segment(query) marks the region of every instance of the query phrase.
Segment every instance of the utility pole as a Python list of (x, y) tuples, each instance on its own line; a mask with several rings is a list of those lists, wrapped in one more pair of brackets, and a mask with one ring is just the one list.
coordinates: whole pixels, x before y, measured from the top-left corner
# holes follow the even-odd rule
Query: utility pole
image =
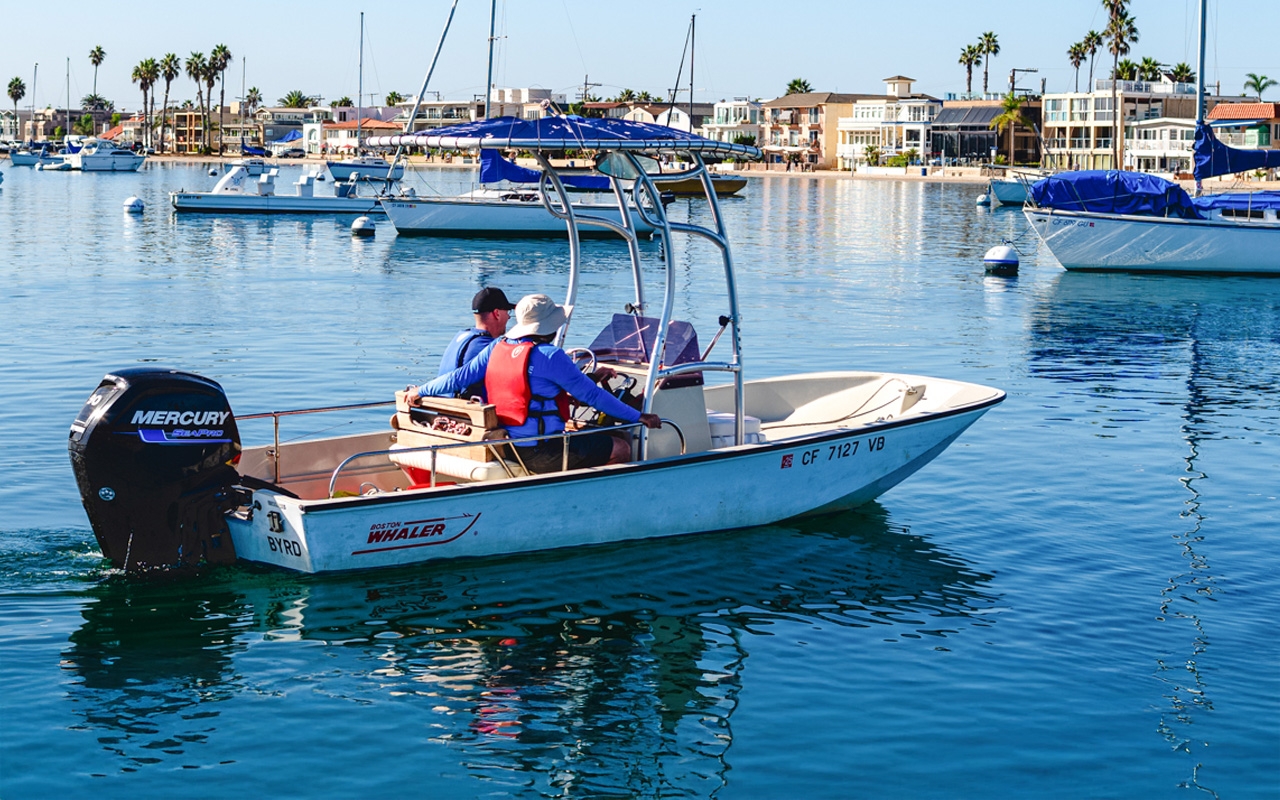
[(1039, 69), (1029, 69), (1015, 68), (1010, 70), (1009, 85), (1009, 92), (1012, 93), (1016, 90), (1016, 76), (1018, 72), (1027, 73), (1037, 73)]
[[(584, 80), (583, 89), (581, 97), (581, 102), (584, 107), (587, 101), (588, 103), (589, 91), (590, 87), (597, 87), (601, 85), (600, 83), (595, 83), (589, 82), (589, 75), (584, 75)], [(585, 107), (579, 110), (585, 112)]]

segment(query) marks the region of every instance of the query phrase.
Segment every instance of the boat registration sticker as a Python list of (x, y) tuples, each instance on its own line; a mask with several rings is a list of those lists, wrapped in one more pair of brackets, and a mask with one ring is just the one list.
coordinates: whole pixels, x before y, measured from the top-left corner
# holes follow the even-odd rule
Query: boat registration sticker
[(368, 532), (366, 544), (378, 546), (353, 551), (351, 555), (358, 555), (445, 544), (455, 541), (471, 530), (482, 514), (477, 513), (419, 520), (385, 522), (372, 524)]

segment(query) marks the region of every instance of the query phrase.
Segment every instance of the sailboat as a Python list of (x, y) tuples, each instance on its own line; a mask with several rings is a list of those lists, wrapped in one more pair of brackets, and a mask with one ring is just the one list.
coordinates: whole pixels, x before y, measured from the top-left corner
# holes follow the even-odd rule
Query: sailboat
[(359, 180), (376, 180), (399, 181), (404, 175), (404, 166), (400, 163), (393, 164), (379, 156), (358, 154), (361, 144), (363, 121), (363, 23), (364, 13), (360, 13), (360, 46), (356, 125), (356, 153), (353, 157), (337, 161), (326, 161), (326, 165), (335, 181), (349, 181), (354, 174)]
[[(1280, 274), (1280, 192), (1231, 192), (1192, 197), (1179, 185), (1156, 176), (1138, 172), (1092, 170), (1061, 173), (1034, 183), (1024, 212), (1032, 228), (1066, 270), (1109, 270), (1227, 274)], [(1219, 143), (1205, 119), (1205, 30), (1207, 0), (1200, 0), (1199, 21), (1200, 36), (1194, 169), (1197, 191), (1206, 178), (1252, 170), (1280, 167), (1280, 150), (1239, 150)]]

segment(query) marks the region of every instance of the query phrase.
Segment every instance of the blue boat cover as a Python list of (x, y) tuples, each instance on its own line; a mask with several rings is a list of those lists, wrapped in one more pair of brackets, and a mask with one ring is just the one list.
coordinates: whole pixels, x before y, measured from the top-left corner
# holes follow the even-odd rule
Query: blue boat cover
[(1099, 213), (1126, 214), (1197, 219), (1201, 217), (1187, 192), (1175, 183), (1146, 173), (1134, 172), (1090, 170), (1060, 173), (1037, 181), (1031, 188), (1032, 198), (1036, 206), (1061, 210), (1085, 211)]
[[(491, 149), (481, 149), (480, 154), (481, 167), (479, 179), (481, 183), (493, 183), (505, 180), (516, 183), (538, 183), (542, 175), (541, 171), (523, 167), (502, 157), (498, 151)], [(610, 187), (610, 179), (604, 176), (588, 175), (561, 175), (562, 182), (578, 188), (602, 191), (608, 191)]]
[(1258, 191), (1256, 192), (1238, 192), (1206, 195), (1198, 198), (1194, 198), (1193, 202), (1197, 208), (1203, 211), (1214, 209), (1251, 210), (1280, 209), (1280, 191)]
[(1233, 148), (1223, 144), (1217, 140), (1209, 126), (1201, 123), (1197, 128), (1194, 146), (1194, 176), (1197, 181), (1216, 176), (1253, 170), (1280, 167), (1280, 150), (1245, 149)]

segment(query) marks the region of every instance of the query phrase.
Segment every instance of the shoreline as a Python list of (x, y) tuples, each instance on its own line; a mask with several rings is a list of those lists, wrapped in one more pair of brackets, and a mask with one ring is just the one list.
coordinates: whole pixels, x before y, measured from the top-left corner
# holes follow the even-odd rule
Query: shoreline
[[(976, 173), (979, 168), (947, 168), (929, 167), (929, 174), (869, 174), (837, 170), (790, 171), (765, 169), (727, 170), (712, 170), (717, 174), (766, 179), (796, 179), (807, 180), (821, 178), (840, 180), (897, 181), (982, 185), (987, 183), (990, 176)], [(1221, 176), (1202, 182), (1206, 191), (1280, 191), (1280, 180), (1272, 181), (1241, 180), (1233, 176)], [(148, 162), (200, 164), (225, 163), (241, 159), (241, 155), (187, 155), (165, 154), (147, 156)], [(406, 167), (415, 170), (430, 167), (464, 170), (477, 170), (479, 165), (475, 163), (465, 163), (460, 160), (445, 161), (418, 156), (407, 156)], [(325, 159), (315, 155), (299, 159), (267, 159), (268, 163), (278, 166), (310, 166), (323, 165)], [(1189, 193), (1194, 192), (1195, 184), (1194, 180), (1176, 180)]]

